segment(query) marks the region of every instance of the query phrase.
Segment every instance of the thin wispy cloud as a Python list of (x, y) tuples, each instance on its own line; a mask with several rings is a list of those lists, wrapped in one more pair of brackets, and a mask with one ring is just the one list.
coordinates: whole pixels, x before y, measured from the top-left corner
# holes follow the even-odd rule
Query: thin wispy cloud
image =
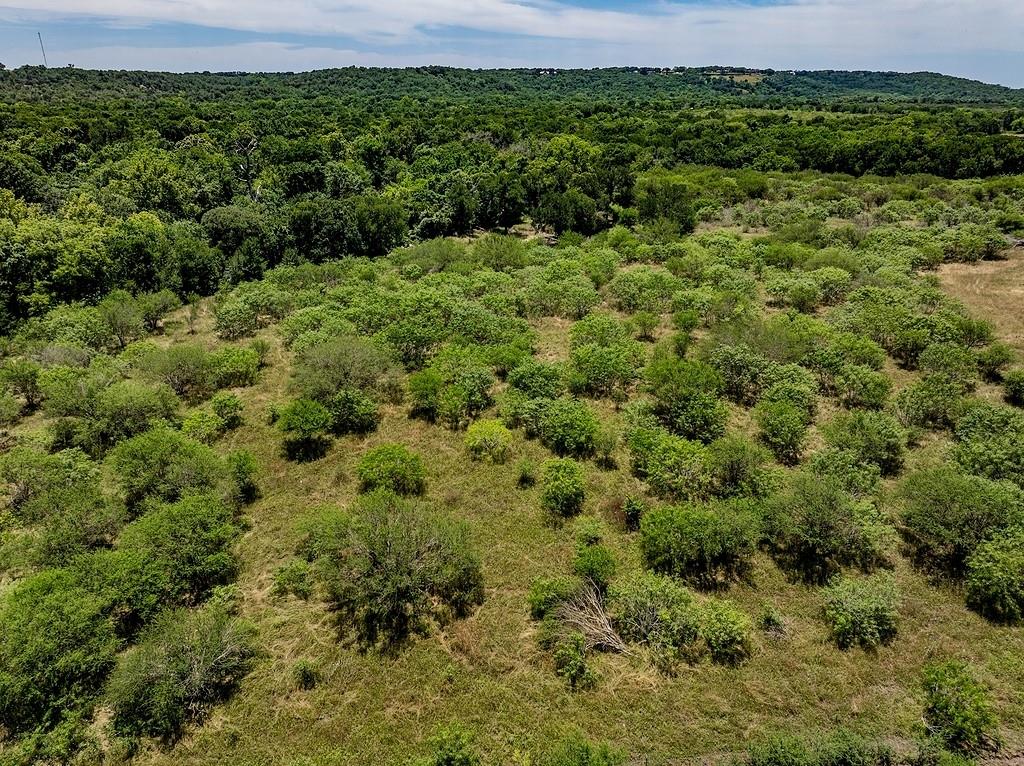
[[(37, 61), (25, 34), (29, 28), (48, 30), (57, 40), (53, 55), (63, 63), (120, 68), (191, 69), (302, 69), (353, 64), (382, 65), (445, 64), (475, 66), (567, 66), (728, 64), (780, 68), (856, 68), (942, 71), (1024, 86), (1024, 4), (1016, 0), (797, 0), (788, 2), (695, 0), (688, 2), (602, 2), (599, 7), (565, 2), (498, 0), (289, 0), (135, 0), (0, 0), (0, 21), (8, 22), (0, 36), (8, 66)], [(189, 32), (192, 27), (207, 30), (198, 43)]]

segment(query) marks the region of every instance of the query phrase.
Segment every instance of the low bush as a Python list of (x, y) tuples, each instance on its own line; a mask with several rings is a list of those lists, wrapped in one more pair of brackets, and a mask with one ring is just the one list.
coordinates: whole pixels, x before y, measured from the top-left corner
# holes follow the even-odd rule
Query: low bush
[(623, 520), (626, 530), (630, 532), (639, 531), (642, 519), (650, 509), (650, 505), (645, 498), (635, 495), (630, 495), (625, 498), (622, 505), (622, 512)]
[(285, 454), (290, 460), (301, 461), (309, 461), (319, 459), (325, 455), (331, 443), (332, 416), (329, 410), (319, 402), (309, 399), (299, 399), (292, 402), (279, 411), (276, 423), (277, 428), (284, 436), (283, 446)]
[(558, 399), (550, 402), (544, 409), (539, 426), (541, 441), (559, 456), (585, 457), (593, 453), (594, 447), (594, 439), (600, 427), (597, 418), (589, 407), (583, 402), (573, 399)]
[(366, 452), (359, 462), (357, 468), (361, 492), (368, 492), (381, 489), (405, 496), (419, 495), (424, 492), (426, 484), (426, 474), (420, 457), (401, 444), (390, 444), (376, 447)]
[(947, 428), (954, 424), (960, 412), (963, 401), (963, 392), (960, 388), (939, 376), (930, 376), (902, 390), (891, 403), (890, 410), (903, 427), (910, 429), (928, 428)]
[(708, 447), (708, 465), (713, 477), (713, 493), (720, 497), (742, 497), (763, 498), (770, 494), (776, 483), (774, 475), (766, 467), (771, 455), (765, 448), (742, 436), (730, 435), (717, 440)]
[(947, 749), (966, 754), (976, 754), (985, 750), (993, 749), (998, 745), (997, 720), (987, 688), (979, 682), (966, 664), (959, 661), (951, 660), (928, 665), (923, 671), (922, 684), (925, 696), (924, 709), (924, 721), (928, 735), (935, 738)]
[(801, 473), (793, 476), (786, 491), (771, 499), (765, 510), (765, 535), (781, 563), (808, 581), (825, 582), (844, 566), (856, 566), (865, 571), (871, 571), (890, 562), (894, 532), (871, 502), (854, 500), (837, 478)]
[(622, 396), (639, 376), (639, 370), (643, 361), (643, 350), (637, 342), (630, 340), (604, 346), (589, 344), (576, 347), (571, 350), (567, 370), (567, 382), (570, 392), (596, 397)]
[(568, 576), (558, 577), (540, 577), (533, 580), (528, 593), (527, 601), (532, 619), (540, 620), (552, 613), (562, 604), (574, 597), (581, 590), (581, 584), (579, 580)]
[(216, 607), (207, 607), (197, 611), (177, 610), (164, 613), (142, 635), (139, 645), (122, 656), (109, 681), (106, 694), (112, 709), (114, 729), (122, 734), (156, 736), (168, 741), (177, 738), (185, 724), (201, 721), (214, 703), (227, 695), (251, 669), (257, 653), (254, 628)]
[(183, 434), (196, 441), (205, 444), (211, 444), (225, 431), (225, 421), (213, 412), (200, 409), (192, 412), (183, 420), (181, 428)]
[(567, 518), (579, 514), (582, 510), (585, 497), (585, 487), (582, 466), (572, 459), (557, 459), (548, 461), (543, 465), (541, 506), (546, 512), (556, 518)]
[(1005, 369), (1014, 361), (1015, 355), (1011, 347), (1003, 342), (997, 341), (975, 352), (978, 369), (986, 380), (993, 382), (997, 382), (1003, 379)]
[(759, 531), (755, 513), (746, 503), (733, 501), (703, 506), (669, 506), (653, 509), (641, 519), (641, 551), (646, 565), (655, 571), (680, 577), (702, 588), (715, 588), (748, 576), (759, 537)]
[(906, 448), (906, 434), (897, 420), (887, 413), (868, 411), (860, 411), (852, 413), (843, 413), (835, 417), (823, 430), (828, 444), (834, 448), (847, 450), (857, 456), (858, 460), (877, 465), (885, 477), (896, 474), (902, 469)]
[(554, 399), (561, 395), (565, 389), (565, 385), (562, 369), (557, 365), (541, 362), (531, 358), (523, 362), (510, 371), (507, 377), (507, 381), (510, 388), (521, 392), (531, 399)]
[(709, 498), (713, 482), (707, 449), (702, 445), (671, 434), (658, 427), (632, 429), (627, 438), (631, 455), (632, 468), (634, 475), (647, 481), (652, 491), (659, 496), (680, 500), (701, 500)]
[(331, 608), (337, 612), (342, 628), (352, 631), (362, 646), (396, 647), (414, 633), (425, 633), (433, 623), (443, 624), (454, 617), (464, 616), (483, 599), (483, 583), (479, 560), (470, 548), (467, 526), (429, 512), (391, 494), (378, 492), (363, 498), (353, 513), (340, 515), (314, 529), (304, 548), (313, 556)]
[(561, 677), (565, 679), (570, 689), (574, 691), (591, 689), (596, 685), (598, 678), (596, 674), (587, 663), (587, 650), (585, 636), (579, 632), (573, 632), (562, 639), (554, 649), (553, 656), (556, 673)]
[(713, 662), (726, 665), (738, 665), (747, 659), (752, 653), (752, 624), (750, 618), (730, 601), (713, 599), (701, 607), (700, 634)]
[(481, 760), (477, 749), (474, 744), (472, 735), (467, 731), (456, 725), (442, 729), (430, 739), (431, 753), (425, 758), (415, 762), (414, 766), (480, 766)]
[(842, 405), (852, 408), (880, 409), (885, 403), (889, 395), (892, 385), (888, 377), (883, 373), (861, 365), (846, 365), (835, 379), (835, 388)]
[(602, 592), (606, 590), (617, 569), (617, 565), (614, 555), (607, 547), (599, 543), (579, 544), (573, 564), (573, 571), (579, 577), (592, 583)]
[(242, 506), (253, 502), (260, 497), (260, 489), (258, 483), (260, 467), (254, 455), (246, 450), (238, 450), (229, 454), (227, 459), (228, 471), (232, 484), (232, 498), (237, 506)]
[(320, 683), (322, 674), (317, 665), (307, 659), (303, 658), (296, 661), (292, 667), (292, 678), (296, 688), (300, 690), (307, 691), (313, 689)]
[(1000, 531), (1014, 524), (1024, 524), (1024, 493), (1013, 485), (964, 474), (949, 466), (922, 470), (908, 475), (900, 484), (897, 496), (902, 506), (900, 517), (903, 533), (916, 563), (934, 573), (958, 577), (964, 574), (966, 563), (978, 546)]
[(326, 403), (339, 389), (357, 389), (371, 396), (378, 395), (385, 399), (396, 398), (401, 388), (401, 366), (388, 350), (376, 343), (356, 336), (341, 336), (302, 350), (297, 356), (293, 369), (293, 386), (305, 397)]
[(942, 342), (929, 344), (921, 353), (917, 361), (919, 369), (927, 375), (937, 375), (950, 382), (965, 392), (973, 390), (977, 385), (978, 369), (977, 359), (971, 350), (955, 343)]
[(243, 404), (237, 395), (225, 392), (221, 392), (214, 395), (210, 401), (211, 409), (223, 422), (223, 430), (232, 430), (239, 427), (242, 423)]
[(1017, 369), (1009, 372), (1004, 376), (1003, 381), (1004, 398), (1009, 403), (1015, 406), (1024, 407), (1024, 369)]
[(296, 558), (278, 568), (275, 573), (273, 579), (272, 593), (277, 597), (294, 596), (307, 601), (313, 594), (313, 566), (306, 559)]
[(516, 467), (517, 485), (519, 488), (524, 489), (534, 486), (537, 480), (537, 467), (534, 462), (527, 458), (520, 461)]
[(876, 495), (881, 486), (881, 471), (875, 464), (860, 462), (855, 454), (845, 450), (827, 448), (813, 454), (807, 464), (808, 471), (817, 476), (837, 481), (842, 489), (855, 497), (861, 498)]
[(174, 502), (189, 493), (216, 490), (227, 474), (223, 463), (211, 449), (169, 428), (161, 426), (150, 430), (117, 445), (108, 455), (107, 462), (112, 468), (115, 480), (129, 508), (137, 508), (142, 501), (149, 498), (167, 502)]
[(825, 619), (835, 640), (840, 648), (848, 648), (856, 644), (869, 649), (890, 643), (896, 636), (898, 626), (900, 597), (894, 579), (887, 573), (879, 573), (866, 578), (837, 578), (823, 592), (825, 603), (824, 609)]
[(214, 388), (222, 388), (251, 386), (256, 382), (261, 365), (259, 352), (251, 348), (226, 347), (210, 354), (209, 362), (211, 382)]
[(0, 690), (0, 723), (8, 732), (17, 733), (54, 726), (66, 717), (89, 708), (105, 676), (113, 666), (118, 645), (113, 629), (102, 608), (102, 601), (83, 587), (72, 573), (62, 570), (49, 570), (19, 582), (5, 594), (0, 604)]
[(1024, 525), (999, 533), (978, 546), (967, 562), (966, 592), (968, 605), (989, 619), (1008, 624), (1016, 624), (1024, 620)]
[(354, 434), (364, 434), (376, 430), (380, 419), (380, 413), (377, 403), (371, 396), (356, 388), (344, 388), (337, 391), (325, 404), (331, 418), (331, 431), (337, 435)]
[(512, 441), (512, 433), (499, 420), (482, 420), (474, 423), (468, 427), (464, 441), (466, 447), (473, 459), (498, 464), (502, 464), (507, 461)]
[(611, 586), (608, 602), (613, 624), (623, 639), (648, 647), (656, 664), (668, 672), (680, 661), (695, 661), (701, 653), (700, 638), (701, 616), (692, 594), (671, 577), (648, 572), (634, 575)]
[(809, 424), (806, 412), (798, 407), (786, 402), (761, 402), (754, 411), (759, 428), (759, 437), (772, 452), (781, 463), (792, 464), (799, 462), (807, 437)]

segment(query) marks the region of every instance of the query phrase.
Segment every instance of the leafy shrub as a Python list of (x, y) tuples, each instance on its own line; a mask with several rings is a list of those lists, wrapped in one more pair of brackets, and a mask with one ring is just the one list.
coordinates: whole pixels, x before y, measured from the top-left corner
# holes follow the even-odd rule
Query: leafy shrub
[(638, 377), (643, 358), (642, 348), (634, 341), (623, 341), (612, 345), (604, 346), (589, 344), (576, 347), (571, 350), (567, 371), (568, 388), (574, 393), (600, 397), (624, 393)]
[(483, 420), (474, 423), (469, 426), (466, 433), (465, 442), (466, 447), (473, 459), (499, 464), (504, 463), (507, 459), (511, 444), (512, 434), (499, 420)]
[(551, 614), (563, 603), (569, 600), (579, 592), (581, 584), (577, 579), (566, 576), (558, 577), (541, 577), (533, 579), (528, 593), (527, 600), (532, 618), (539, 620)]
[(426, 758), (416, 762), (415, 766), (480, 766), (481, 760), (470, 733), (458, 726), (452, 726), (442, 729), (430, 739), (431, 754)]
[(20, 418), (22, 411), (22, 404), (9, 390), (0, 390), (0, 427), (6, 427), (15, 424)]
[(162, 421), (171, 422), (175, 417), (180, 402), (167, 386), (150, 386), (134, 380), (125, 380), (114, 383), (97, 395), (92, 416), (86, 423), (84, 446), (94, 453), (99, 453), (123, 440), (141, 433)]
[(524, 361), (508, 373), (507, 381), (510, 388), (523, 392), (528, 398), (534, 399), (539, 398), (554, 399), (561, 395), (565, 387), (562, 370), (558, 365), (544, 363), (531, 358)]
[(697, 500), (706, 499), (712, 487), (712, 480), (707, 450), (702, 445), (671, 434), (657, 427), (632, 429), (627, 438), (631, 454), (633, 473), (640, 478), (645, 479), (654, 493), (662, 497), (684, 500)]
[(289, 459), (299, 461), (307, 461), (321, 458), (326, 453), (331, 441), (330, 435), (333, 424), (331, 413), (325, 406), (316, 401), (308, 399), (299, 399), (292, 402), (279, 411), (276, 423), (278, 429), (284, 436), (284, 452)]
[(225, 422), (216, 413), (204, 410), (195, 410), (186, 417), (182, 423), (182, 433), (198, 442), (205, 444), (211, 444), (225, 431)]
[(523, 459), (518, 464), (516, 468), (517, 478), (517, 486), (524, 489), (535, 485), (537, 478), (537, 472), (536, 465), (530, 459)]
[(194, 402), (205, 398), (214, 387), (211, 357), (203, 348), (188, 343), (164, 348), (151, 347), (142, 351), (133, 364), (145, 378), (166, 384), (179, 396), (188, 401)]
[(669, 430), (688, 439), (710, 442), (724, 434), (728, 411), (724, 404), (718, 398), (723, 386), (722, 378), (715, 369), (701, 362), (695, 362), (679, 359), (673, 355), (657, 354), (645, 371), (648, 391), (655, 397), (654, 413)]
[(1024, 406), (1024, 369), (1019, 369), (1008, 372), (1003, 379), (1004, 396), (1007, 402), (1016, 406)]
[(825, 426), (824, 431), (827, 443), (834, 448), (847, 450), (856, 455), (859, 461), (876, 464), (884, 475), (894, 475), (901, 470), (905, 456), (906, 436), (900, 425), (892, 416), (882, 412), (863, 411), (865, 412), (841, 413)]
[(1015, 354), (1009, 345), (1001, 341), (997, 341), (975, 352), (978, 369), (986, 380), (997, 382), (1003, 379), (1005, 369), (1015, 360)]
[(772, 475), (765, 467), (770, 458), (769, 452), (763, 447), (742, 436), (730, 435), (717, 440), (708, 447), (708, 464), (714, 480), (713, 493), (720, 497), (730, 497), (743, 496), (755, 498), (766, 497), (771, 491), (775, 482)]
[(927, 427), (940, 428), (952, 426), (959, 414), (963, 400), (963, 392), (959, 387), (940, 376), (928, 376), (923, 380), (913, 384), (900, 392), (892, 403), (891, 411), (903, 427), (910, 429)]
[(307, 601), (313, 594), (313, 567), (306, 559), (296, 558), (276, 570), (273, 579), (272, 593), (276, 596), (282, 597), (292, 595)]
[(617, 566), (615, 558), (609, 549), (600, 543), (578, 545), (576, 556), (573, 563), (573, 568), (576, 575), (591, 582), (601, 590), (605, 590), (615, 573)]
[(1024, 527), (1019, 526), (998, 534), (978, 546), (967, 562), (966, 592), (968, 605), (990, 619), (1009, 624), (1017, 623), (1024, 619)]
[(355, 336), (341, 336), (303, 350), (298, 354), (293, 367), (293, 385), (305, 397), (326, 403), (341, 389), (357, 389), (369, 395), (378, 395), (386, 400), (400, 398), (400, 383), (401, 369), (398, 363), (386, 349), (371, 341)]
[(139, 645), (122, 657), (108, 684), (107, 695), (112, 708), (115, 729), (122, 734), (157, 736), (167, 740), (177, 737), (185, 723), (201, 721), (212, 704), (227, 695), (251, 669), (256, 655), (255, 630), (218, 607), (209, 607), (196, 611), (177, 610), (164, 613), (142, 635)]
[(749, 617), (730, 601), (714, 599), (704, 605), (701, 610), (700, 634), (713, 662), (728, 665), (739, 665), (751, 655), (752, 649), (751, 637), (752, 633), (752, 625)]
[(41, 402), (42, 394), (39, 384), (41, 369), (40, 365), (33, 361), (23, 358), (7, 359), (0, 368), (0, 383), (10, 391), (24, 400), (25, 408), (31, 411), (37, 408)]
[(242, 402), (237, 395), (225, 392), (221, 392), (213, 396), (210, 402), (211, 408), (216, 415), (223, 421), (223, 430), (232, 430), (238, 427), (242, 424), (242, 416), (243, 406)]
[(875, 464), (860, 462), (855, 454), (845, 450), (827, 448), (812, 455), (807, 465), (809, 472), (817, 476), (835, 480), (847, 492), (855, 497), (871, 496), (878, 492), (881, 482), (881, 471)]
[(639, 530), (642, 518), (649, 510), (649, 505), (643, 497), (631, 495), (624, 499), (622, 506), (622, 513), (625, 526), (627, 531), (633, 532)]
[(594, 440), (599, 428), (599, 423), (595, 415), (586, 404), (574, 399), (558, 399), (550, 402), (545, 408), (539, 425), (541, 441), (559, 456), (569, 456), (582, 457), (592, 454), (594, 447)]
[(556, 517), (565, 518), (576, 515), (582, 511), (585, 495), (585, 487), (582, 467), (576, 461), (569, 459), (548, 460), (543, 466), (541, 506), (546, 512)]
[(852, 565), (868, 572), (889, 562), (893, 531), (882, 519), (876, 508), (869, 502), (857, 501), (844, 490), (841, 482), (833, 477), (801, 474), (794, 476), (785, 492), (772, 499), (766, 508), (765, 533), (781, 562), (809, 581), (825, 582), (844, 565)]
[(771, 365), (769, 360), (745, 345), (724, 345), (714, 349), (709, 358), (709, 363), (720, 372), (724, 380), (725, 391), (732, 400), (740, 404), (753, 404), (761, 393), (764, 377)]
[(314, 531), (306, 547), (315, 554), (317, 567), (329, 601), (344, 627), (352, 629), (361, 645), (395, 647), (412, 634), (426, 632), (431, 622), (443, 623), (452, 617), (462, 617), (483, 600), (483, 585), (479, 561), (470, 548), (466, 526), (435, 515), (385, 492), (365, 496), (353, 513), (332, 519)]
[(899, 595), (894, 580), (886, 573), (881, 573), (860, 579), (841, 577), (836, 579), (824, 590), (825, 618), (833, 636), (840, 648), (847, 648), (856, 644), (868, 649), (889, 643), (895, 638), (898, 624)]
[(587, 652), (585, 636), (579, 632), (572, 632), (556, 646), (553, 655), (556, 673), (565, 680), (573, 691), (591, 689), (596, 685), (598, 679), (596, 674), (587, 663)]
[(781, 462), (791, 464), (798, 462), (806, 441), (809, 424), (806, 412), (798, 407), (783, 401), (771, 403), (767, 402), (760, 403), (755, 410), (755, 415), (759, 428), (759, 437)]
[(655, 661), (662, 669), (669, 670), (679, 661), (693, 661), (700, 655), (700, 614), (692, 594), (671, 577), (644, 571), (612, 586), (608, 601), (612, 620), (616, 629), (625, 640), (647, 646), (651, 649)]
[(743, 504), (734, 502), (700, 506), (657, 507), (645, 515), (641, 522), (641, 551), (646, 565), (656, 571), (684, 578), (703, 588), (716, 587), (748, 575), (759, 536), (756, 520), (750, 508)]
[(978, 374), (977, 361), (975, 355), (968, 349), (955, 343), (941, 342), (930, 344), (923, 350), (918, 358), (918, 367), (926, 374), (938, 375), (965, 391), (974, 390)]
[(63, 570), (49, 570), (23, 580), (7, 592), (0, 603), (0, 622), (4, 627), (0, 634), (0, 722), (8, 731), (16, 733), (56, 724), (64, 717), (88, 706), (105, 676), (113, 666), (118, 644), (111, 625), (103, 613), (101, 600), (82, 587), (71, 573)]
[(310, 690), (316, 687), (320, 682), (322, 674), (319, 669), (314, 663), (307, 659), (303, 658), (296, 661), (292, 667), (292, 677), (296, 688), (306, 691)]
[(998, 722), (987, 689), (978, 681), (965, 663), (953, 660), (931, 664), (924, 669), (922, 683), (925, 695), (924, 717), (927, 733), (938, 740), (947, 748), (953, 751), (970, 754), (993, 748), (998, 744), (997, 731)]
[(238, 450), (229, 454), (227, 459), (229, 475), (233, 486), (233, 500), (239, 507), (253, 502), (260, 496), (260, 489), (257, 481), (260, 470), (259, 465), (254, 455), (246, 450)]
[(405, 496), (423, 494), (426, 484), (426, 474), (420, 457), (401, 444), (387, 444), (372, 449), (366, 452), (359, 462), (357, 468), (361, 491), (368, 492), (381, 489)]
[(201, 601), (217, 586), (230, 581), (237, 571), (237, 563), (231, 548), (239, 533), (231, 508), (209, 495), (192, 495), (175, 503), (158, 505), (122, 530), (117, 549), (108, 556), (95, 556), (92, 562), (83, 562), (83, 581), (92, 582), (108, 601), (108, 607), (130, 627), (133, 620), (142, 623), (163, 605), (188, 605)]
[(845, 407), (856, 408), (879, 409), (884, 405), (891, 389), (891, 380), (884, 374), (862, 365), (847, 365), (836, 378), (835, 385), (840, 400)]
[(256, 382), (261, 365), (259, 352), (251, 348), (225, 347), (211, 354), (209, 360), (211, 381), (214, 388), (222, 388), (251, 386)]
[(616, 467), (615, 450), (619, 444), (620, 438), (618, 431), (611, 427), (607, 426), (601, 426), (594, 437), (594, 458), (596, 463), (601, 467), (607, 469), (612, 469)]
[(325, 404), (331, 418), (331, 430), (337, 435), (352, 434), (364, 434), (373, 431), (377, 428), (380, 418), (379, 408), (375, 400), (359, 389), (353, 388), (344, 388), (337, 391)]
[(157, 427), (121, 443), (110, 452), (107, 461), (112, 468), (117, 482), (129, 508), (136, 508), (146, 497), (173, 503), (188, 493), (217, 489), (225, 474), (223, 463), (210, 448), (166, 427)]
[(898, 497), (902, 502), (901, 520), (905, 537), (911, 549), (915, 562), (933, 572), (957, 576), (962, 575), (967, 561), (979, 545), (1010, 525), (1024, 523), (1024, 493), (1012, 485), (963, 474), (951, 467), (945, 466), (918, 471), (907, 476), (900, 485)]

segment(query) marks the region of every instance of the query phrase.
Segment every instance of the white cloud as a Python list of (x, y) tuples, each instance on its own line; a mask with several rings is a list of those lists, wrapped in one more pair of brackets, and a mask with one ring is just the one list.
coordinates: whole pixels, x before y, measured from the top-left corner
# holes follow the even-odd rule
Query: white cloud
[[(103, 19), (106, 24), (135, 25), (177, 22), (251, 33), (292, 34), (325, 39), (323, 45), (310, 38), (302, 48), (269, 43), (194, 48), (81, 48), (63, 56), (80, 66), (139, 66), (178, 69), (307, 69), (350, 63), (393, 65), (439, 63), (490, 66), (510, 65), (727, 64), (789, 68), (939, 69), (958, 60), (958, 72), (1008, 82), (1021, 80), (1020, 66), (1024, 52), (1024, 3), (1019, 0), (790, 0), (781, 4), (756, 4), (743, 0), (622, 4), (623, 10), (584, 8), (550, 0), (153, 0), (0, 0), (0, 19)], [(469, 50), (487, 49), (488, 35), (516, 34), (496, 41), (491, 54), (467, 55), (458, 43), (439, 41), (438, 29), (464, 27), (475, 31)], [(375, 54), (331, 48), (328, 38), (351, 39), (376, 50)], [(971, 71), (970, 56), (986, 59)]]

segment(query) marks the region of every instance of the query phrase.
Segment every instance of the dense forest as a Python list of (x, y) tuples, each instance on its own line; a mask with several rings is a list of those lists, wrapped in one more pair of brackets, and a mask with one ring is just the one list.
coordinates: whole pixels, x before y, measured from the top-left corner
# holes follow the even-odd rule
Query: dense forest
[(541, 764), (548, 766), (703, 763), (749, 766), (957, 766), (1024, 754), (1024, 318), (1024, 92), (931, 74), (685, 69), (542, 70), (352, 69), (280, 75), (101, 72), (23, 67), (0, 74), (0, 764)]

